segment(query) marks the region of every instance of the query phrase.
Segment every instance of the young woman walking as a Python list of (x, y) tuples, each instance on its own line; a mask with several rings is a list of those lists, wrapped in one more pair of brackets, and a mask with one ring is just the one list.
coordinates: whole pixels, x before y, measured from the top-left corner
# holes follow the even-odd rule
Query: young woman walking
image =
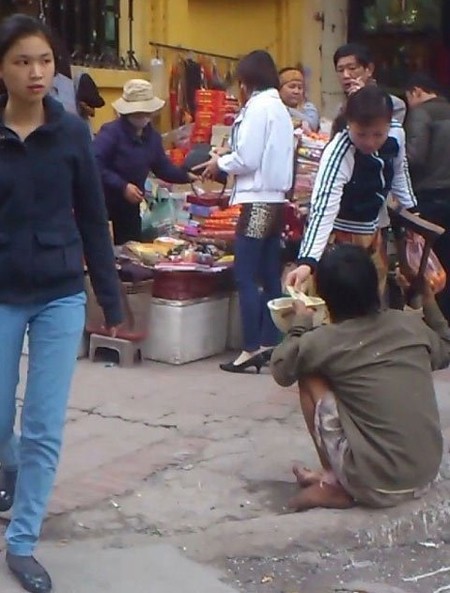
[[(52, 87), (55, 70), (55, 52), (50, 32), (41, 22), (24, 15), (14, 15), (0, 24), (0, 72), (7, 94), (0, 97), (0, 331), (2, 379), (0, 383), (0, 459), (3, 465), (0, 488), (0, 507), (3, 511), (13, 504), (12, 518), (6, 533), (8, 566), (25, 590), (35, 593), (48, 593), (52, 587), (50, 576), (33, 556), (49, 498), (52, 491), (60, 450), (69, 391), (85, 320), (85, 302), (83, 252), (98, 300), (104, 310), (106, 322), (113, 333), (122, 320), (120, 296), (102, 191), (87, 126), (78, 116), (67, 113), (59, 102), (47, 96)], [(13, 436), (16, 408), (16, 391), (23, 340), (27, 328), (29, 335), (28, 375), (21, 418), (21, 437), (18, 441)]]

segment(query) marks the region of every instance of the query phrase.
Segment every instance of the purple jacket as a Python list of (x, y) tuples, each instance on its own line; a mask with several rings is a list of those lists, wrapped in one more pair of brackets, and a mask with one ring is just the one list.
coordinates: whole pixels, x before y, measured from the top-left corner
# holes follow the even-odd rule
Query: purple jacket
[(144, 191), (145, 182), (151, 170), (158, 178), (171, 183), (190, 183), (186, 171), (172, 164), (170, 160), (166, 155), (163, 147), (161, 135), (149, 124), (144, 131), (142, 137), (137, 136), (132, 126), (124, 116), (116, 120), (103, 125), (94, 140), (94, 151), (99, 165), (107, 204), (111, 205), (120, 200), (124, 200), (124, 191), (127, 184), (132, 183)]

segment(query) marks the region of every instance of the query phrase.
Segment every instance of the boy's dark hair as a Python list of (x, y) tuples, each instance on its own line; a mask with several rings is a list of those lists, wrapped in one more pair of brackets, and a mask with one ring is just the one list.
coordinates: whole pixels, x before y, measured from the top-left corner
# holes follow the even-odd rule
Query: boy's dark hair
[(15, 14), (3, 20), (0, 24), (0, 62), (2, 62), (6, 54), (16, 42), (24, 38), (37, 35), (42, 37), (46, 40), (53, 52), (56, 68), (58, 65), (59, 52), (57, 50), (52, 32), (43, 22), (33, 17), (22, 14)]
[(408, 80), (404, 90), (408, 91), (412, 91), (416, 88), (419, 88), (427, 93), (439, 95), (442, 94), (442, 90), (439, 84), (428, 73), (422, 72), (417, 72), (412, 75)]
[(335, 69), (337, 68), (338, 62), (341, 59), (345, 57), (354, 56), (357, 62), (362, 66), (366, 68), (370, 65), (374, 63), (373, 57), (368, 47), (364, 45), (357, 43), (348, 43), (338, 48), (334, 54), (333, 58)]
[(345, 118), (347, 122), (354, 122), (360, 125), (367, 125), (372, 123), (376, 120), (383, 119), (387, 121), (391, 121), (393, 114), (393, 103), (390, 95), (375, 85), (367, 85), (348, 97), (345, 110)]
[(375, 266), (367, 252), (361, 247), (353, 245), (336, 245), (326, 251), (318, 264), (316, 272), (316, 281), (317, 293), (326, 303), (333, 321), (339, 322), (368, 315), (378, 312), (381, 306), (379, 293), (377, 272)]
[(269, 53), (263, 50), (255, 50), (250, 53), (241, 59), (237, 66), (236, 75), (239, 82), (243, 83), (252, 91), (262, 91), (271, 88), (279, 89), (279, 78), (275, 62)]

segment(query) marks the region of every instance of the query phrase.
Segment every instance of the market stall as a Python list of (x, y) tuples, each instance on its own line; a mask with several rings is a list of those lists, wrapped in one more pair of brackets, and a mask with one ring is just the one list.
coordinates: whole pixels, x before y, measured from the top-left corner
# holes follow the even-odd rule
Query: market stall
[[(240, 206), (230, 204), (231, 188), (217, 183), (197, 184), (192, 187), (169, 185), (150, 176), (146, 185), (146, 197), (141, 209), (143, 237), (142, 242), (130, 242), (117, 249), (117, 264), (124, 288), (127, 322), (119, 332), (118, 339), (133, 340), (142, 357), (172, 364), (181, 364), (219, 354), (229, 348), (237, 349), (241, 346), (239, 305), (233, 282), (233, 247)], [(197, 107), (194, 121), (167, 134), (164, 139), (168, 156), (177, 164), (182, 164), (194, 146), (207, 145), (206, 155), (211, 150), (225, 145), (231, 130), (229, 124), (236, 115), (238, 107), (233, 98), (220, 91), (202, 89), (196, 92)], [(322, 151), (328, 138), (322, 134), (299, 133), (293, 189), (285, 206), (283, 239), (286, 252), (296, 253), (308, 212), (311, 194)], [(87, 329), (90, 334), (101, 334), (101, 321), (90, 286)]]
[[(166, 232), (171, 224), (171, 234), (157, 237), (150, 243), (127, 243), (121, 250), (118, 259), (120, 266), (129, 263), (151, 270), (153, 281), (146, 339), (143, 348), (143, 356), (148, 359), (175, 364), (181, 364), (221, 353), (227, 348), (230, 311), (230, 300), (233, 292), (232, 267), (233, 260), (232, 249), (233, 225), (236, 218), (236, 209), (216, 205), (224, 198), (218, 193), (211, 192), (202, 199), (211, 203), (207, 206), (198, 204), (198, 196), (188, 193), (181, 207), (172, 208), (175, 218), (163, 225)], [(164, 200), (169, 201), (173, 199), (170, 194)]]

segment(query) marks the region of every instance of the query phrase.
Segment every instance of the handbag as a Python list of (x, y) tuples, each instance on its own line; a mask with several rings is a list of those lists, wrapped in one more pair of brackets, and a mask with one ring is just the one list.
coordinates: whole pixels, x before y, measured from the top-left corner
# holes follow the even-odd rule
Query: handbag
[[(206, 165), (211, 159), (212, 146), (209, 144), (203, 143), (205, 144), (197, 144), (186, 156), (184, 162), (184, 168), (196, 174), (200, 175), (204, 172)], [(222, 187), (221, 195), (223, 195), (227, 185), (228, 180), (228, 176), (224, 171), (219, 171), (213, 181), (221, 185)], [(192, 183), (192, 190), (195, 195), (199, 196), (200, 194), (196, 186)]]

